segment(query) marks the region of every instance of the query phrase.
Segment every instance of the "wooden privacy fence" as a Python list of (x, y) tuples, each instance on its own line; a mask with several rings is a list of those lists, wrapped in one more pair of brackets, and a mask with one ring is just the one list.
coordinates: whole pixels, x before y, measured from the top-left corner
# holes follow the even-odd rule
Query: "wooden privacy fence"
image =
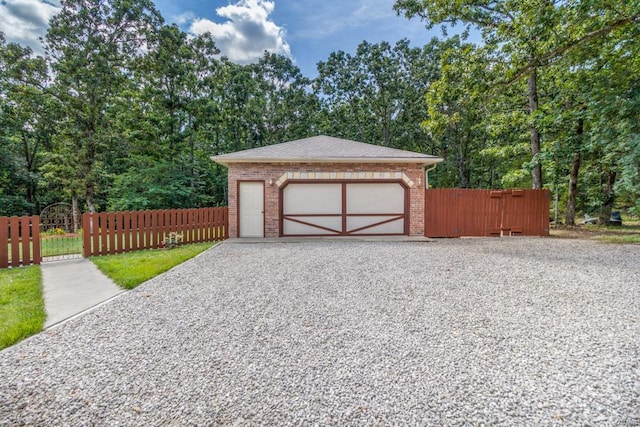
[(491, 236), (517, 235), (534, 236), (549, 236), (549, 190), (487, 190), (465, 189), (427, 189), (425, 193), (425, 236), (430, 237)]
[(14, 216), (12, 217), (0, 217), (0, 268), (15, 267), (32, 264), (41, 264), (40, 244), (39, 216), (26, 216), (20, 217)]
[(123, 212), (97, 213), (83, 213), (83, 257), (121, 253), (137, 250), (163, 247), (163, 241), (169, 233), (174, 232), (182, 234), (184, 244), (222, 240), (228, 238), (228, 212), (227, 207), (217, 207), (213, 208), (158, 210)]

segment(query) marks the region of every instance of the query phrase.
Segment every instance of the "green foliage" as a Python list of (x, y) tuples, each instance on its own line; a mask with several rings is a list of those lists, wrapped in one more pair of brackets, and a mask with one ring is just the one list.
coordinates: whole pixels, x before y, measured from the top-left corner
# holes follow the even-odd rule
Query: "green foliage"
[[(207, 186), (206, 177), (207, 170), (204, 165), (195, 165), (193, 176), (191, 170), (187, 169), (188, 165), (178, 162), (173, 162), (162, 160), (154, 161), (153, 159), (136, 157), (137, 161), (137, 167), (133, 167), (117, 176), (109, 194), (109, 200), (108, 209), (117, 211), (130, 210), (183, 208), (211, 206), (214, 202), (212, 186)], [(199, 174), (195, 168), (200, 168), (203, 174)]]
[(403, 149), (424, 150), (426, 135), (419, 125), (425, 113), (424, 96), (426, 89), (438, 76), (437, 62), (443, 46), (441, 42), (434, 40), (422, 48), (411, 48), (407, 39), (399, 41), (393, 46), (386, 42), (372, 44), (365, 41), (358, 46), (355, 55), (340, 51), (330, 54), (328, 60), (318, 64), (319, 75), (315, 83), (315, 90), (323, 101), (321, 131), (331, 135)]
[(41, 206), (38, 194), (38, 184), (41, 178), (39, 170), (44, 161), (44, 152), (51, 146), (52, 128), (56, 110), (56, 102), (46, 95), (48, 68), (43, 58), (33, 57), (31, 50), (12, 43), (6, 44), (4, 37), (0, 34), (0, 215), (18, 214), (23, 215), (37, 213)]
[(99, 257), (92, 257), (91, 261), (95, 263), (99, 269), (114, 281), (118, 285), (126, 289), (132, 289), (144, 282), (162, 273), (210, 248), (215, 243), (199, 243), (180, 246), (170, 251), (162, 250), (146, 250), (126, 253), (122, 254)]
[(597, 240), (603, 243), (618, 244), (636, 244), (640, 245), (640, 233), (635, 234), (617, 235), (602, 235), (597, 237)]
[(42, 330), (46, 316), (42, 291), (40, 266), (28, 266), (17, 268), (0, 270), (0, 349), (5, 348), (21, 340)]
[(429, 176), (432, 186), (482, 188), (547, 186), (558, 196), (568, 220), (584, 211), (606, 219), (613, 208), (640, 214), (640, 80), (634, 71), (640, 69), (640, 2), (599, 0), (553, 1), (397, 0), (394, 7), (399, 14), (422, 19), (429, 27), (458, 23), (483, 35), (483, 45), (474, 45), (457, 36), (413, 47), (409, 41), (371, 43), (364, 40), (353, 53), (338, 51), (319, 63), (317, 79), (304, 77), (289, 57), (267, 53), (255, 64), (238, 65), (221, 56), (210, 34), (191, 37), (174, 25), (166, 25), (150, 0), (68, 0), (52, 21), (45, 40), (46, 56), (42, 58), (0, 36), (0, 215), (35, 214), (48, 204), (69, 199), (83, 210), (102, 209), (126, 210), (209, 206), (227, 203), (227, 170), (209, 160), (214, 155), (324, 134), (442, 156), (446, 160)]

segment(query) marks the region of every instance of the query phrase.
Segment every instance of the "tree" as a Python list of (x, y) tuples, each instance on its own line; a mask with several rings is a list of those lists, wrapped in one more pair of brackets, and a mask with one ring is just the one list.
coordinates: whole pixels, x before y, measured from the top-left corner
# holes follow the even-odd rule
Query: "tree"
[(137, 59), (129, 86), (130, 96), (122, 97), (123, 108), (117, 113), (118, 125), (128, 136), (127, 149), (118, 153), (118, 158), (111, 161), (115, 182), (109, 194), (109, 206), (114, 209), (150, 209), (206, 206), (210, 204), (214, 192), (212, 188), (213, 168), (209, 156), (214, 154), (206, 140), (207, 134), (201, 130), (206, 124), (216, 119), (209, 109), (210, 96), (218, 82), (220, 66), (216, 58), (218, 51), (208, 33), (191, 39), (175, 25), (161, 27), (155, 33), (146, 55)]
[(327, 61), (318, 63), (319, 75), (315, 83), (316, 91), (324, 103), (325, 127), (328, 133), (348, 138), (380, 144), (391, 147), (412, 149), (425, 146), (419, 142), (427, 139), (416, 118), (425, 115), (424, 97), (428, 84), (437, 78), (440, 44), (435, 40), (423, 48), (410, 48), (408, 40), (404, 39), (397, 42), (393, 47), (387, 42), (372, 44), (365, 41), (359, 45), (354, 56), (342, 51), (331, 53)]
[(62, 2), (61, 11), (52, 18), (45, 40), (46, 53), (51, 61), (56, 80), (51, 92), (63, 104), (66, 114), (55, 140), (55, 152), (58, 163), (49, 169), (49, 174), (61, 176), (69, 182), (72, 199), (76, 205), (78, 196), (82, 195), (90, 211), (95, 211), (95, 201), (99, 183), (104, 177), (104, 156), (112, 142), (119, 139), (113, 128), (113, 111), (117, 102), (117, 96), (128, 78), (132, 61), (143, 53), (152, 32), (163, 21), (150, 0), (67, 0)]
[(441, 57), (441, 76), (429, 86), (426, 96), (427, 113), (422, 125), (430, 138), (436, 142), (436, 148), (433, 152), (444, 157), (445, 161), (440, 168), (436, 182), (442, 186), (455, 186), (465, 188), (473, 186), (482, 187), (493, 180), (482, 176), (486, 173), (480, 163), (482, 158), (480, 154), (485, 147), (488, 139), (486, 118), (484, 114), (486, 103), (486, 75), (489, 69), (481, 59), (485, 52), (471, 44), (461, 44), (459, 38), (454, 37)]
[(306, 137), (314, 133), (315, 124), (317, 120), (316, 115), (319, 105), (316, 98), (311, 92), (311, 81), (302, 75), (299, 68), (295, 66), (290, 58), (281, 55), (265, 52), (264, 56), (256, 63), (250, 66), (253, 71), (253, 78), (256, 82), (256, 98), (260, 101), (262, 111), (257, 128), (260, 129), (257, 136), (257, 145), (267, 145)]
[(57, 108), (55, 100), (47, 96), (48, 71), (46, 61), (41, 57), (35, 57), (30, 49), (22, 47), (14, 43), (5, 43), (4, 36), (0, 33), (0, 139), (0, 160), (0, 180), (2, 184), (0, 192), (0, 215), (25, 214), (39, 213), (43, 200), (38, 193), (41, 177), (39, 169), (43, 162), (46, 151), (51, 149), (51, 141)]
[(627, 2), (623, 5), (602, 0), (586, 0), (574, 2), (553, 2), (549, 0), (525, 0), (517, 3), (506, 0), (491, 1), (464, 0), (453, 2), (446, 0), (395, 0), (394, 9), (408, 17), (418, 16), (424, 20), (429, 28), (441, 24), (461, 24), (479, 29), (486, 43), (496, 47), (495, 59), (502, 62), (507, 68), (502, 84), (510, 84), (526, 77), (530, 127), (530, 141), (532, 161), (532, 188), (542, 188), (542, 180), (540, 127), (536, 121), (539, 111), (539, 75), (540, 69), (560, 60), (572, 50), (601, 39), (615, 29), (637, 25), (640, 19), (638, 0)]

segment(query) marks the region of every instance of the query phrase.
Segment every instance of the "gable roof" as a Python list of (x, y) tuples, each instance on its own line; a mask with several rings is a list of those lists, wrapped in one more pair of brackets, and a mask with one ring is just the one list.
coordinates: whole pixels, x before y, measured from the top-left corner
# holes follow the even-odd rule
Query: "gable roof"
[(282, 143), (214, 156), (212, 158), (215, 162), (227, 166), (234, 163), (383, 163), (400, 163), (433, 164), (443, 161), (440, 157), (353, 141), (321, 135)]

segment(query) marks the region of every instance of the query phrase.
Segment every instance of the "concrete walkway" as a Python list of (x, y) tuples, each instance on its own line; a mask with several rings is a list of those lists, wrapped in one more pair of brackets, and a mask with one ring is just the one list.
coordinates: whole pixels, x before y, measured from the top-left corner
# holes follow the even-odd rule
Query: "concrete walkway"
[(106, 276), (88, 259), (81, 258), (61, 261), (46, 262), (41, 265), (45, 305), (47, 316), (44, 327), (48, 328), (74, 316), (103, 302), (125, 291), (116, 285)]

